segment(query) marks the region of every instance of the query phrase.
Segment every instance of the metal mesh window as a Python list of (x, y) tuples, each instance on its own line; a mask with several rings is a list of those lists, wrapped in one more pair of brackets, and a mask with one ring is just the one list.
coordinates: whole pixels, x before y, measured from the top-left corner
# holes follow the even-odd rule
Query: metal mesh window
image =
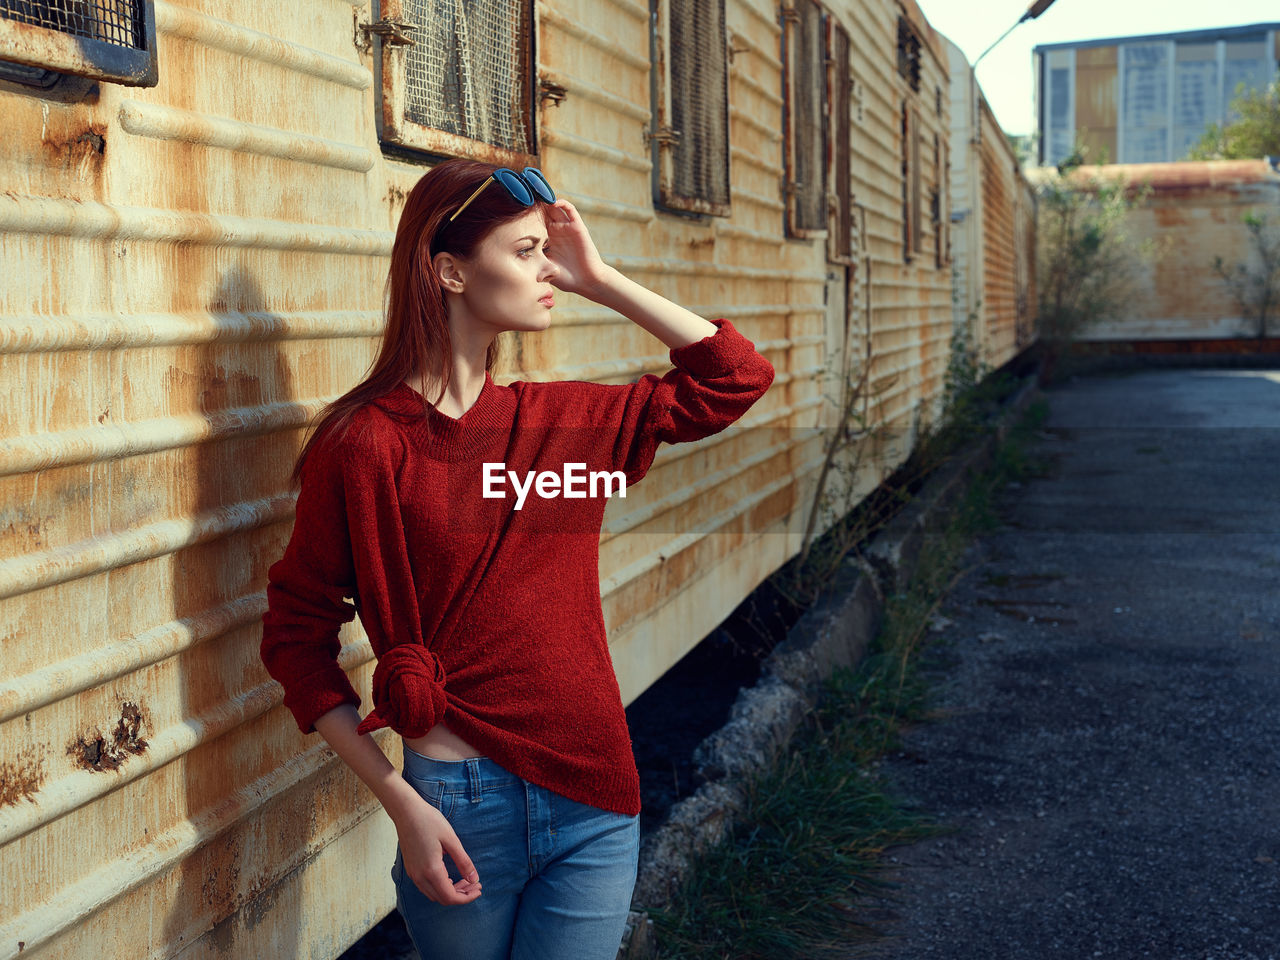
[[(383, 104), (380, 133), (385, 142), (444, 156), (469, 156), (509, 166), (536, 162), (536, 134), (533, 117), (533, 2), (525, 0), (381, 0), (381, 24), (391, 25), (380, 46)], [(407, 42), (398, 36), (400, 30), (409, 28)]]
[(669, 0), (669, 48), (666, 55), (669, 68), (670, 126), (679, 133), (671, 147), (672, 166), (669, 202), (682, 199), (725, 206), (729, 203), (728, 122), (728, 95), (724, 0)]
[(798, 0), (788, 23), (787, 39), (789, 111), (789, 158), (791, 175), (788, 227), (794, 236), (826, 229), (826, 172), (824, 103), (825, 83), (825, 56), (822, 13), (815, 0)]
[(0, 0), (0, 60), (134, 85), (154, 85), (156, 78), (153, 7), (150, 0)]
[(530, 29), (528, 5), (501, 1), (473, 2), (466, 0), (405, 0), (406, 17), (421, 26), (414, 36), (415, 44), (407, 50), (405, 117), (417, 124), (508, 149), (530, 151), (529, 108), (526, 50)]
[(145, 44), (143, 4), (138, 0), (38, 0), (0, 0), (0, 17), (53, 30), (62, 33), (101, 41), (132, 49), (143, 49)]

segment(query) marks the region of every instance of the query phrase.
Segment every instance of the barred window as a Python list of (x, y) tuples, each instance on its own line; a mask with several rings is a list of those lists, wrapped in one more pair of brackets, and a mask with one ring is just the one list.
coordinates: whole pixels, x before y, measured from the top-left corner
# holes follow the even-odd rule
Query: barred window
[(38, 85), (47, 85), (47, 71), (71, 74), (133, 86), (154, 86), (158, 78), (156, 59), (155, 22), (152, 0), (0, 0), (0, 60), (11, 67), (3, 72), (5, 76)]
[(922, 40), (914, 25), (905, 17), (900, 16), (898, 20), (897, 55), (899, 74), (907, 80), (912, 90), (919, 92), (921, 81), (921, 62)]
[(788, 236), (807, 237), (827, 229), (826, 190), (826, 128), (825, 105), (826, 84), (824, 19), (820, 8), (814, 0), (795, 0), (794, 6), (783, 13), (785, 64), (784, 72), (786, 112), (784, 125), (787, 177), (786, 200), (786, 227)]
[(728, 217), (730, 212), (727, 35), (724, 0), (654, 0), (651, 8), (655, 50), (658, 60), (655, 69), (655, 129), (651, 135), (660, 204), (673, 209)]
[(380, 136), (385, 143), (442, 156), (467, 156), (513, 167), (536, 164), (533, 3), (525, 0), (381, 0), (382, 23), (395, 27), (383, 30), (378, 48), (381, 82)]

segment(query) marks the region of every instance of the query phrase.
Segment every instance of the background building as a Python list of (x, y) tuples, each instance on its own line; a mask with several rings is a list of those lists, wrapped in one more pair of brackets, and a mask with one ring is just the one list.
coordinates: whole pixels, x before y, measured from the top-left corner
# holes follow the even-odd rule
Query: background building
[(1091, 150), (1090, 162), (1102, 161), (1125, 163), (1165, 162), (1183, 159), (1210, 123), (1225, 123), (1229, 104), (1239, 84), (1259, 89), (1275, 78), (1280, 50), (1280, 22), (1216, 29), (1036, 46), (1034, 52), (1040, 163), (1055, 165), (1070, 154), (1078, 133)]

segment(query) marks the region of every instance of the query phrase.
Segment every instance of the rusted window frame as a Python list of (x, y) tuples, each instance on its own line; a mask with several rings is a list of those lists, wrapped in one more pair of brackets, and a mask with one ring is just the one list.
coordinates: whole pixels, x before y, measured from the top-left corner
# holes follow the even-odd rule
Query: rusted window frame
[[(405, 103), (407, 76), (407, 44), (384, 42), (379, 43), (381, 68), (380, 85), (379, 137), (382, 142), (397, 149), (411, 150), (444, 157), (463, 157), (519, 169), (540, 164), (537, 149), (539, 138), (537, 123), (536, 40), (538, 31), (537, 4), (532, 0), (521, 0), (530, 6), (530, 31), (528, 42), (526, 88), (531, 151), (520, 151), (424, 126), (405, 117)], [(380, 0), (379, 13), (384, 21), (405, 21), (404, 0)]]
[[(829, 127), (831, 139), (829, 181), (833, 186), (830, 192), (827, 256), (829, 262), (850, 265), (855, 263), (852, 175), (852, 91), (853, 79), (851, 57), (853, 47), (848, 31), (832, 16), (828, 16), (826, 37), (828, 102), (830, 106)], [(841, 44), (845, 55), (839, 56)]]
[(0, 59), (7, 62), (129, 86), (156, 86), (158, 79), (157, 48), (153, 0), (140, 0), (144, 49), (136, 49), (0, 17)]
[[(651, 38), (653, 62), (652, 85), (654, 129), (647, 134), (654, 151), (654, 168), (657, 180), (655, 202), (661, 208), (688, 213), (727, 217), (731, 215), (731, 201), (721, 202), (703, 197), (688, 196), (677, 192), (675, 184), (676, 164), (675, 154), (682, 132), (674, 129), (672, 107), (672, 82), (670, 74), (670, 33), (672, 22), (669, 0), (651, 0), (650, 11), (653, 32)], [(714, 159), (723, 164), (725, 184), (730, 184), (729, 73), (729, 32), (725, 0), (709, 0), (719, 3), (724, 33), (722, 40), (724, 55), (722, 156)], [(681, 91), (682, 96), (693, 96), (693, 91)], [(708, 91), (697, 91), (705, 97)]]
[[(815, 0), (784, 0), (781, 7), (784, 99), (783, 121), (785, 178), (784, 193), (786, 207), (785, 230), (787, 237), (808, 239), (827, 235), (827, 188), (830, 151), (829, 96), (826, 63), (829, 59), (829, 41), (824, 40), (821, 51), (823, 63), (803, 63), (798, 55), (802, 38), (800, 4), (810, 4), (817, 13), (820, 33), (826, 31), (830, 18)], [(797, 177), (801, 152), (811, 145), (801, 141), (794, 119), (799, 113), (798, 97), (810, 89), (819, 91), (820, 100), (813, 114), (820, 119), (819, 142), (819, 157), (813, 159), (812, 166), (822, 180), (817, 184), (803, 184)], [(805, 226), (800, 224), (802, 194), (811, 200), (815, 193), (824, 212), (821, 225)], [(800, 71), (807, 71), (802, 79)]]

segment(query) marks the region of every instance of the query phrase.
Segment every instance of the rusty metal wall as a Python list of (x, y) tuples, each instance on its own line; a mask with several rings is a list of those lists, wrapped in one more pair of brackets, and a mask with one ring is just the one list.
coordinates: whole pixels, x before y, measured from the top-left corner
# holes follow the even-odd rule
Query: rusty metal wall
[[(1090, 328), (1085, 335), (1089, 340), (1247, 339), (1259, 336), (1257, 322), (1248, 318), (1211, 266), (1216, 255), (1229, 264), (1248, 263), (1257, 268), (1256, 256), (1242, 218), (1250, 212), (1268, 215), (1273, 231), (1280, 222), (1280, 171), (1261, 160), (1111, 166), (1080, 169), (1079, 177), (1122, 177), (1130, 184), (1150, 183), (1152, 191), (1146, 204), (1131, 213), (1126, 226), (1135, 245), (1150, 245), (1153, 256), (1142, 263), (1123, 318)], [(1270, 335), (1275, 336), (1276, 323), (1272, 321)]]
[[(929, 223), (928, 201), (924, 199), (922, 247), (908, 262), (904, 254), (903, 146), (901, 116), (904, 103), (917, 121), (922, 140), (920, 194), (925, 198), (940, 185), (933, 160), (933, 137), (937, 134), (944, 148), (949, 142), (950, 95), (946, 54), (941, 41), (913, 3), (900, 4), (878, 0), (852, 0), (834, 12), (850, 33), (853, 75), (862, 95), (853, 131), (852, 161), (855, 197), (863, 211), (866, 240), (867, 316), (859, 318), (871, 341), (870, 420), (891, 429), (896, 442), (885, 454), (890, 462), (904, 458), (923, 426), (935, 419), (945, 377), (951, 334), (951, 263), (936, 264), (937, 230)], [(895, 67), (898, 15), (908, 16), (923, 36), (920, 91), (913, 91)]]
[(993, 359), (1010, 354), (1016, 335), (1015, 246), (1013, 233), (1016, 215), (1012, 176), (1008, 175), (1006, 154), (994, 137), (985, 137), (981, 147), (982, 198), (984, 209), (982, 246), (983, 268), (983, 306), (984, 354)]
[[(266, 570), (282, 553), (293, 519), (286, 477), (309, 418), (363, 375), (375, 353), (392, 231), (407, 192), (426, 168), (378, 148), (379, 75), (355, 25), (371, 18), (364, 0), (316, 0), (295, 17), (247, 0), (156, 0), (160, 84), (132, 90), (106, 83), (64, 100), (1, 85), (3, 192), (0, 197), (0, 370), (9, 401), (0, 412), (0, 774), (0, 958), (334, 957), (394, 903), (388, 870), (395, 832), (364, 789), (315, 737), (301, 738), (257, 659)], [(920, 115), (923, 197), (943, 184), (928, 149), (949, 143), (947, 56), (913, 2), (847, 0), (832, 11), (849, 32), (856, 99), (851, 148), (860, 250), (847, 305), (829, 297), (826, 240), (783, 237), (780, 23), (776, 4), (760, 0), (729, 2), (732, 216), (697, 221), (652, 209), (649, 5), (643, 0), (538, 2), (537, 76), (566, 94), (539, 102), (539, 162), (553, 184), (583, 212), (599, 248), (625, 273), (707, 317), (729, 317), (776, 365), (775, 386), (738, 427), (699, 444), (662, 449), (650, 478), (608, 508), (600, 562), (606, 621), (625, 700), (633, 699), (795, 552), (830, 408), (823, 391), (837, 346), (872, 346), (876, 417), (902, 437), (876, 471), (898, 464), (940, 400), (952, 325), (950, 264), (935, 257), (940, 231), (924, 215), (923, 251), (904, 262), (900, 117), (903, 99)], [(549, 332), (512, 341), (500, 379), (569, 377), (621, 382), (668, 368), (666, 350), (637, 326), (585, 300), (565, 297)], [(904, 10), (926, 39), (921, 92), (912, 94), (896, 69), (897, 18)], [(357, 622), (344, 627), (342, 663), (367, 695), (372, 654)]]
[[(307, 900), (307, 888), (367, 885), (379, 905), (391, 903), (384, 864), (315, 853), (394, 839), (356, 782), (332, 765), (321, 744), (292, 732), (256, 656), (266, 568), (283, 550), (293, 506), (283, 483), (307, 417), (346, 387), (371, 356), (392, 220), (373, 126), (371, 72), (354, 51), (352, 4), (316, 3), (306, 17), (282, 17), (268, 6), (243, 2), (180, 4), (156, 0), (160, 84), (150, 89), (100, 83), (63, 99), (6, 86), (0, 94), (6, 133), (0, 155), (5, 190), (0, 199), (0, 371), (7, 397), (0, 419), (0, 764), (0, 957), (331, 956), (365, 927), (368, 916)], [(350, 632), (345, 660), (368, 685), (367, 644)]]
[(977, 351), (977, 359), (994, 369), (1002, 365), (1031, 343), (1035, 334), (1035, 191), (1018, 166), (1017, 158), (975, 80), (961, 49), (947, 41), (952, 83), (951, 138), (952, 143), (953, 247), (955, 253), (953, 323), (965, 327)]
[(969, 328), (981, 302), (981, 290), (977, 279), (982, 273), (973, 259), (975, 250), (980, 249), (982, 203), (980, 191), (981, 179), (974, 131), (977, 85), (965, 54), (955, 43), (944, 39), (950, 75), (950, 137), (950, 165), (949, 174), (953, 295), (952, 300), (952, 317), (955, 328)]

